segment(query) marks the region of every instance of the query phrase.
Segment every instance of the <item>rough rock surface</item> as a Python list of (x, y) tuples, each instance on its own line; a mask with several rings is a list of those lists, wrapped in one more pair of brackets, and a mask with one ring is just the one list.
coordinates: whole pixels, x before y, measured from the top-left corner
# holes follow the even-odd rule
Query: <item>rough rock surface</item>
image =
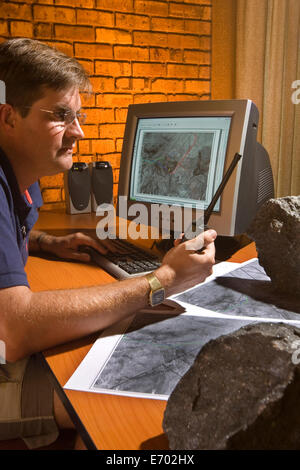
[(271, 279), (273, 288), (277, 291), (294, 295), (300, 296), (300, 196), (290, 196), (281, 198), (273, 199), (268, 200), (261, 208), (258, 212), (247, 233), (255, 242), (258, 254), (259, 263), (265, 270), (267, 274)]
[(168, 400), (163, 422), (163, 428), (168, 437), (170, 449), (176, 450), (217, 449), (300, 449), (300, 363), (300, 329), (289, 325), (279, 324), (260, 323), (249, 325), (229, 334), (208, 342), (199, 353), (193, 365), (178, 383)]

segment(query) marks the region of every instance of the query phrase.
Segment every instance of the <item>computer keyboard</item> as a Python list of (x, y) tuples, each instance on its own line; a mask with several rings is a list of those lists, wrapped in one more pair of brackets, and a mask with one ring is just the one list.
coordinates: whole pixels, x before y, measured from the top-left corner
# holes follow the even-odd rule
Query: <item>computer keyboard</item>
[(100, 267), (116, 278), (121, 279), (132, 277), (150, 272), (158, 268), (162, 264), (158, 257), (127, 241), (122, 239), (109, 240), (115, 246), (116, 252), (109, 251), (106, 255), (101, 254), (96, 250), (88, 246), (81, 247), (81, 251), (83, 251), (90, 254), (92, 261), (96, 263)]

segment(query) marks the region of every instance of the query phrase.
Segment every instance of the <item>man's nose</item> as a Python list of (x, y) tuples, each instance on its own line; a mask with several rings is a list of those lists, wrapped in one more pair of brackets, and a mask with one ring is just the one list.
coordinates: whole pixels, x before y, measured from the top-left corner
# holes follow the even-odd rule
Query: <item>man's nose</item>
[(66, 134), (69, 136), (75, 137), (78, 140), (84, 138), (84, 133), (77, 118), (75, 118), (74, 121), (67, 126), (65, 133)]

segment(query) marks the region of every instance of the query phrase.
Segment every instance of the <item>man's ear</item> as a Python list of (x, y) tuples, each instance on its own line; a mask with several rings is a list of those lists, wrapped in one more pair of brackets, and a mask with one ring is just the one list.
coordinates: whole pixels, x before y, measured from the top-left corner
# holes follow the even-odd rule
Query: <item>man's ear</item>
[(15, 126), (16, 122), (16, 112), (13, 107), (9, 104), (5, 103), (7, 104), (1, 104), (0, 107), (0, 126), (6, 133), (11, 134)]

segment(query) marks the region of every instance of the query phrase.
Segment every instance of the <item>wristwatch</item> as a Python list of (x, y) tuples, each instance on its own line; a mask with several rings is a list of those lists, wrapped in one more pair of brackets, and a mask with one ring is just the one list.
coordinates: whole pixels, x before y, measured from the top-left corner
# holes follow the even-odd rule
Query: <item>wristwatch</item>
[(165, 300), (165, 290), (164, 288), (154, 273), (150, 273), (146, 275), (146, 277), (150, 285), (149, 302), (151, 306), (154, 306), (158, 305), (161, 303)]

